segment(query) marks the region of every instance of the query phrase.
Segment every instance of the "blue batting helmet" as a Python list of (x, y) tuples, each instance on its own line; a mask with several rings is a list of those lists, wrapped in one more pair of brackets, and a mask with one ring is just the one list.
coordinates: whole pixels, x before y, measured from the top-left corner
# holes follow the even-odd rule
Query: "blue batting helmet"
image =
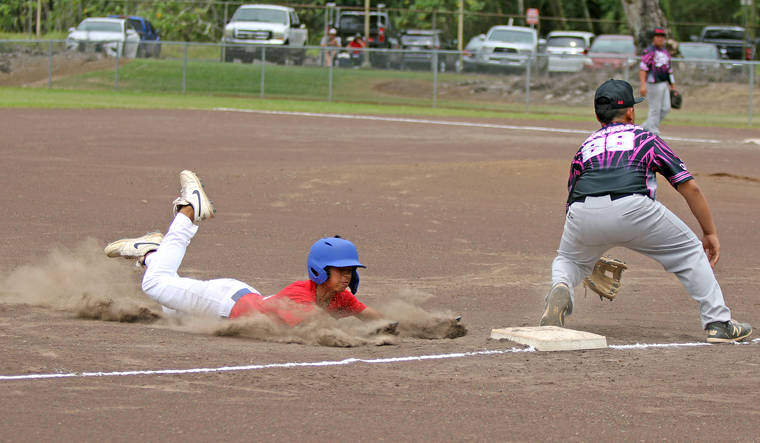
[[(337, 267), (344, 267), (367, 268), (359, 262), (357, 250), (353, 243), (347, 240), (336, 236), (336, 237), (323, 238), (315, 242), (310, 249), (307, 261), (307, 269), (310, 280), (318, 284), (326, 282), (329, 277), (326, 269), (328, 266)], [(354, 270), (349, 286), (353, 294), (358, 290), (359, 278), (358, 273)]]

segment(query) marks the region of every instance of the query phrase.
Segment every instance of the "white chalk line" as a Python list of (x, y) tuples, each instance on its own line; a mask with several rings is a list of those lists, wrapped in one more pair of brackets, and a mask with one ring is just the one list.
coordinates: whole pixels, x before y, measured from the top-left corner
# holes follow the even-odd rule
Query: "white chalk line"
[[(509, 354), (514, 353), (531, 353), (536, 351), (533, 347), (519, 348), (513, 347), (508, 349), (494, 350), (486, 350), (454, 353), (370, 359), (350, 358), (339, 360), (334, 360), (311, 362), (292, 362), (208, 368), (173, 369), (151, 370), (136, 370), (130, 371), (50, 373), (15, 375), (0, 375), (0, 381), (31, 380), (71, 378), (125, 376), (152, 375), (174, 375), (215, 373), (283, 368), (318, 367), (344, 366), (361, 363), (368, 364), (381, 364), (450, 359)], [(639, 350), (653, 348), (673, 348), (707, 346), (714, 346), (705, 342), (697, 342), (695, 343), (633, 344), (625, 345), (609, 345), (608, 348), (615, 350)], [(733, 344), (737, 345), (747, 345), (760, 342), (760, 337), (747, 342)]]
[[(541, 132), (575, 134), (589, 134), (588, 130), (569, 129), (533, 126), (526, 126), (469, 122), (407, 118), (397, 117), (388, 117), (368, 115), (346, 114), (322, 113), (287, 111), (275, 111), (229, 108), (219, 107), (211, 109), (214, 111), (252, 113), (272, 115), (279, 115), (346, 119), (409, 123), (433, 125), (469, 127), (485, 128)], [(678, 137), (667, 137), (667, 140), (701, 143), (716, 144), (724, 143), (724, 141), (713, 139), (692, 138)]]

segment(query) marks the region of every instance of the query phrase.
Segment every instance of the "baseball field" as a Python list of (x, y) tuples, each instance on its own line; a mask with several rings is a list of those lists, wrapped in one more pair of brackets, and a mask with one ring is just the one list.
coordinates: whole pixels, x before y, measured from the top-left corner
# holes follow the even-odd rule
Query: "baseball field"
[[(219, 109), (156, 103), (153, 108), (119, 107), (115, 94), (66, 96), (67, 92), (27, 92), (46, 106), (23, 103), (24, 90), (4, 90), (6, 107), (0, 108), (3, 226), (0, 262), (0, 441), (546, 441), (757, 440), (760, 415), (760, 343), (757, 332), (744, 344), (707, 345), (697, 309), (676, 278), (649, 259), (620, 248), (610, 252), (629, 263), (617, 301), (605, 302), (579, 288), (566, 327), (605, 335), (610, 346), (601, 350), (540, 352), (512, 342), (488, 340), (492, 328), (537, 325), (550, 282), (550, 268), (562, 230), (569, 160), (596, 122), (475, 116), (358, 114), (314, 103), (310, 112)], [(327, 321), (290, 331), (265, 322), (167, 318), (139, 289), (140, 271), (131, 262), (106, 258), (101, 251), (106, 242), (168, 227), (181, 169), (197, 171), (217, 209), (217, 217), (202, 223), (180, 272), (195, 278), (233, 277), (248, 282), (264, 294), (273, 294), (292, 281), (305, 279), (306, 252), (316, 238), (337, 234), (354, 241), (364, 264), (358, 299), (400, 321), (399, 336), (376, 335), (356, 320)], [(715, 271), (735, 319), (760, 325), (760, 223), (760, 136), (756, 129), (667, 125), (663, 137), (684, 160), (706, 194), (718, 226), (723, 253)], [(663, 180), (657, 197), (698, 232), (699, 227), (682, 198)], [(453, 318), (460, 316), (467, 335), (452, 334)], [(96, 110), (76, 105), (88, 99), (102, 104)]]

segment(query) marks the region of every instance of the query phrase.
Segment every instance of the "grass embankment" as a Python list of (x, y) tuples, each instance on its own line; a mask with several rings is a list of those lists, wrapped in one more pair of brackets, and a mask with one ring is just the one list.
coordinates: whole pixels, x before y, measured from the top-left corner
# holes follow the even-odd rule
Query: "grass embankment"
[[(118, 71), (118, 92), (114, 92), (114, 69), (109, 69), (70, 75), (53, 80), (53, 89), (6, 89), (0, 96), (0, 106), (100, 108), (112, 107), (157, 108), (196, 108), (231, 107), (253, 109), (348, 113), (456, 117), (561, 120), (588, 121), (592, 112), (588, 107), (553, 105), (530, 105), (530, 113), (525, 113), (525, 103), (507, 103), (497, 100), (448, 99), (444, 94), (437, 98), (436, 108), (432, 108), (432, 73), (366, 69), (333, 69), (332, 102), (328, 102), (329, 78), (328, 68), (266, 64), (264, 68), (265, 86), (262, 100), (261, 88), (262, 64), (219, 63), (218, 46), (189, 46), (184, 95), (182, 93), (183, 45), (164, 45), (161, 60), (139, 59), (125, 61)], [(667, 124), (738, 127), (746, 127), (746, 116), (740, 109), (734, 114), (682, 110), (668, 115)], [(442, 73), (438, 75), (439, 86), (472, 80), (472, 74)], [(646, 108), (638, 109), (638, 120), (646, 119)]]

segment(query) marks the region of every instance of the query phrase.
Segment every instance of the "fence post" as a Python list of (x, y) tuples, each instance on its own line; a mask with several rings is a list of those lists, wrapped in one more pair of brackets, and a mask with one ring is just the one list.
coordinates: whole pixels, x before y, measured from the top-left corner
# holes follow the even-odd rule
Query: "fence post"
[(530, 90), (531, 72), (531, 68), (532, 56), (527, 59), (526, 68), (526, 80), (525, 87), (526, 101), (526, 105), (525, 112), (528, 113), (530, 112)]
[(325, 58), (330, 60), (330, 61), (328, 69), (328, 101), (332, 102), (333, 88), (333, 61), (332, 57), (327, 57)]
[(261, 56), (262, 54), (261, 61), (261, 69), (260, 90), (260, 98), (264, 98), (265, 90), (265, 73), (266, 51), (266, 47), (262, 45), (261, 51), (262, 49)]
[(754, 78), (755, 74), (756, 66), (754, 62), (750, 62), (749, 83), (749, 100), (748, 121), (748, 125), (752, 126), (753, 102)]
[(119, 61), (121, 49), (121, 42), (117, 42), (117, 48), (115, 60), (115, 68), (114, 87), (114, 91), (118, 91), (119, 71)]
[(182, 83), (182, 94), (186, 93), (186, 85), (187, 71), (188, 49), (188, 42), (186, 41), (184, 42), (183, 51), (183, 60)]
[(53, 56), (53, 42), (52, 40), (48, 42), (48, 89), (52, 88), (52, 84)]
[(434, 109), (437, 105), (437, 84), (438, 62), (438, 51), (434, 49), (432, 61), (433, 73), (433, 87), (432, 106)]
[[(224, 0), (224, 18), (222, 26), (222, 30), (223, 36), (224, 38), (224, 31), (226, 26), (228, 22), (228, 2)], [(221, 56), (221, 62), (226, 62), (226, 45), (223, 41), (222, 45)]]

